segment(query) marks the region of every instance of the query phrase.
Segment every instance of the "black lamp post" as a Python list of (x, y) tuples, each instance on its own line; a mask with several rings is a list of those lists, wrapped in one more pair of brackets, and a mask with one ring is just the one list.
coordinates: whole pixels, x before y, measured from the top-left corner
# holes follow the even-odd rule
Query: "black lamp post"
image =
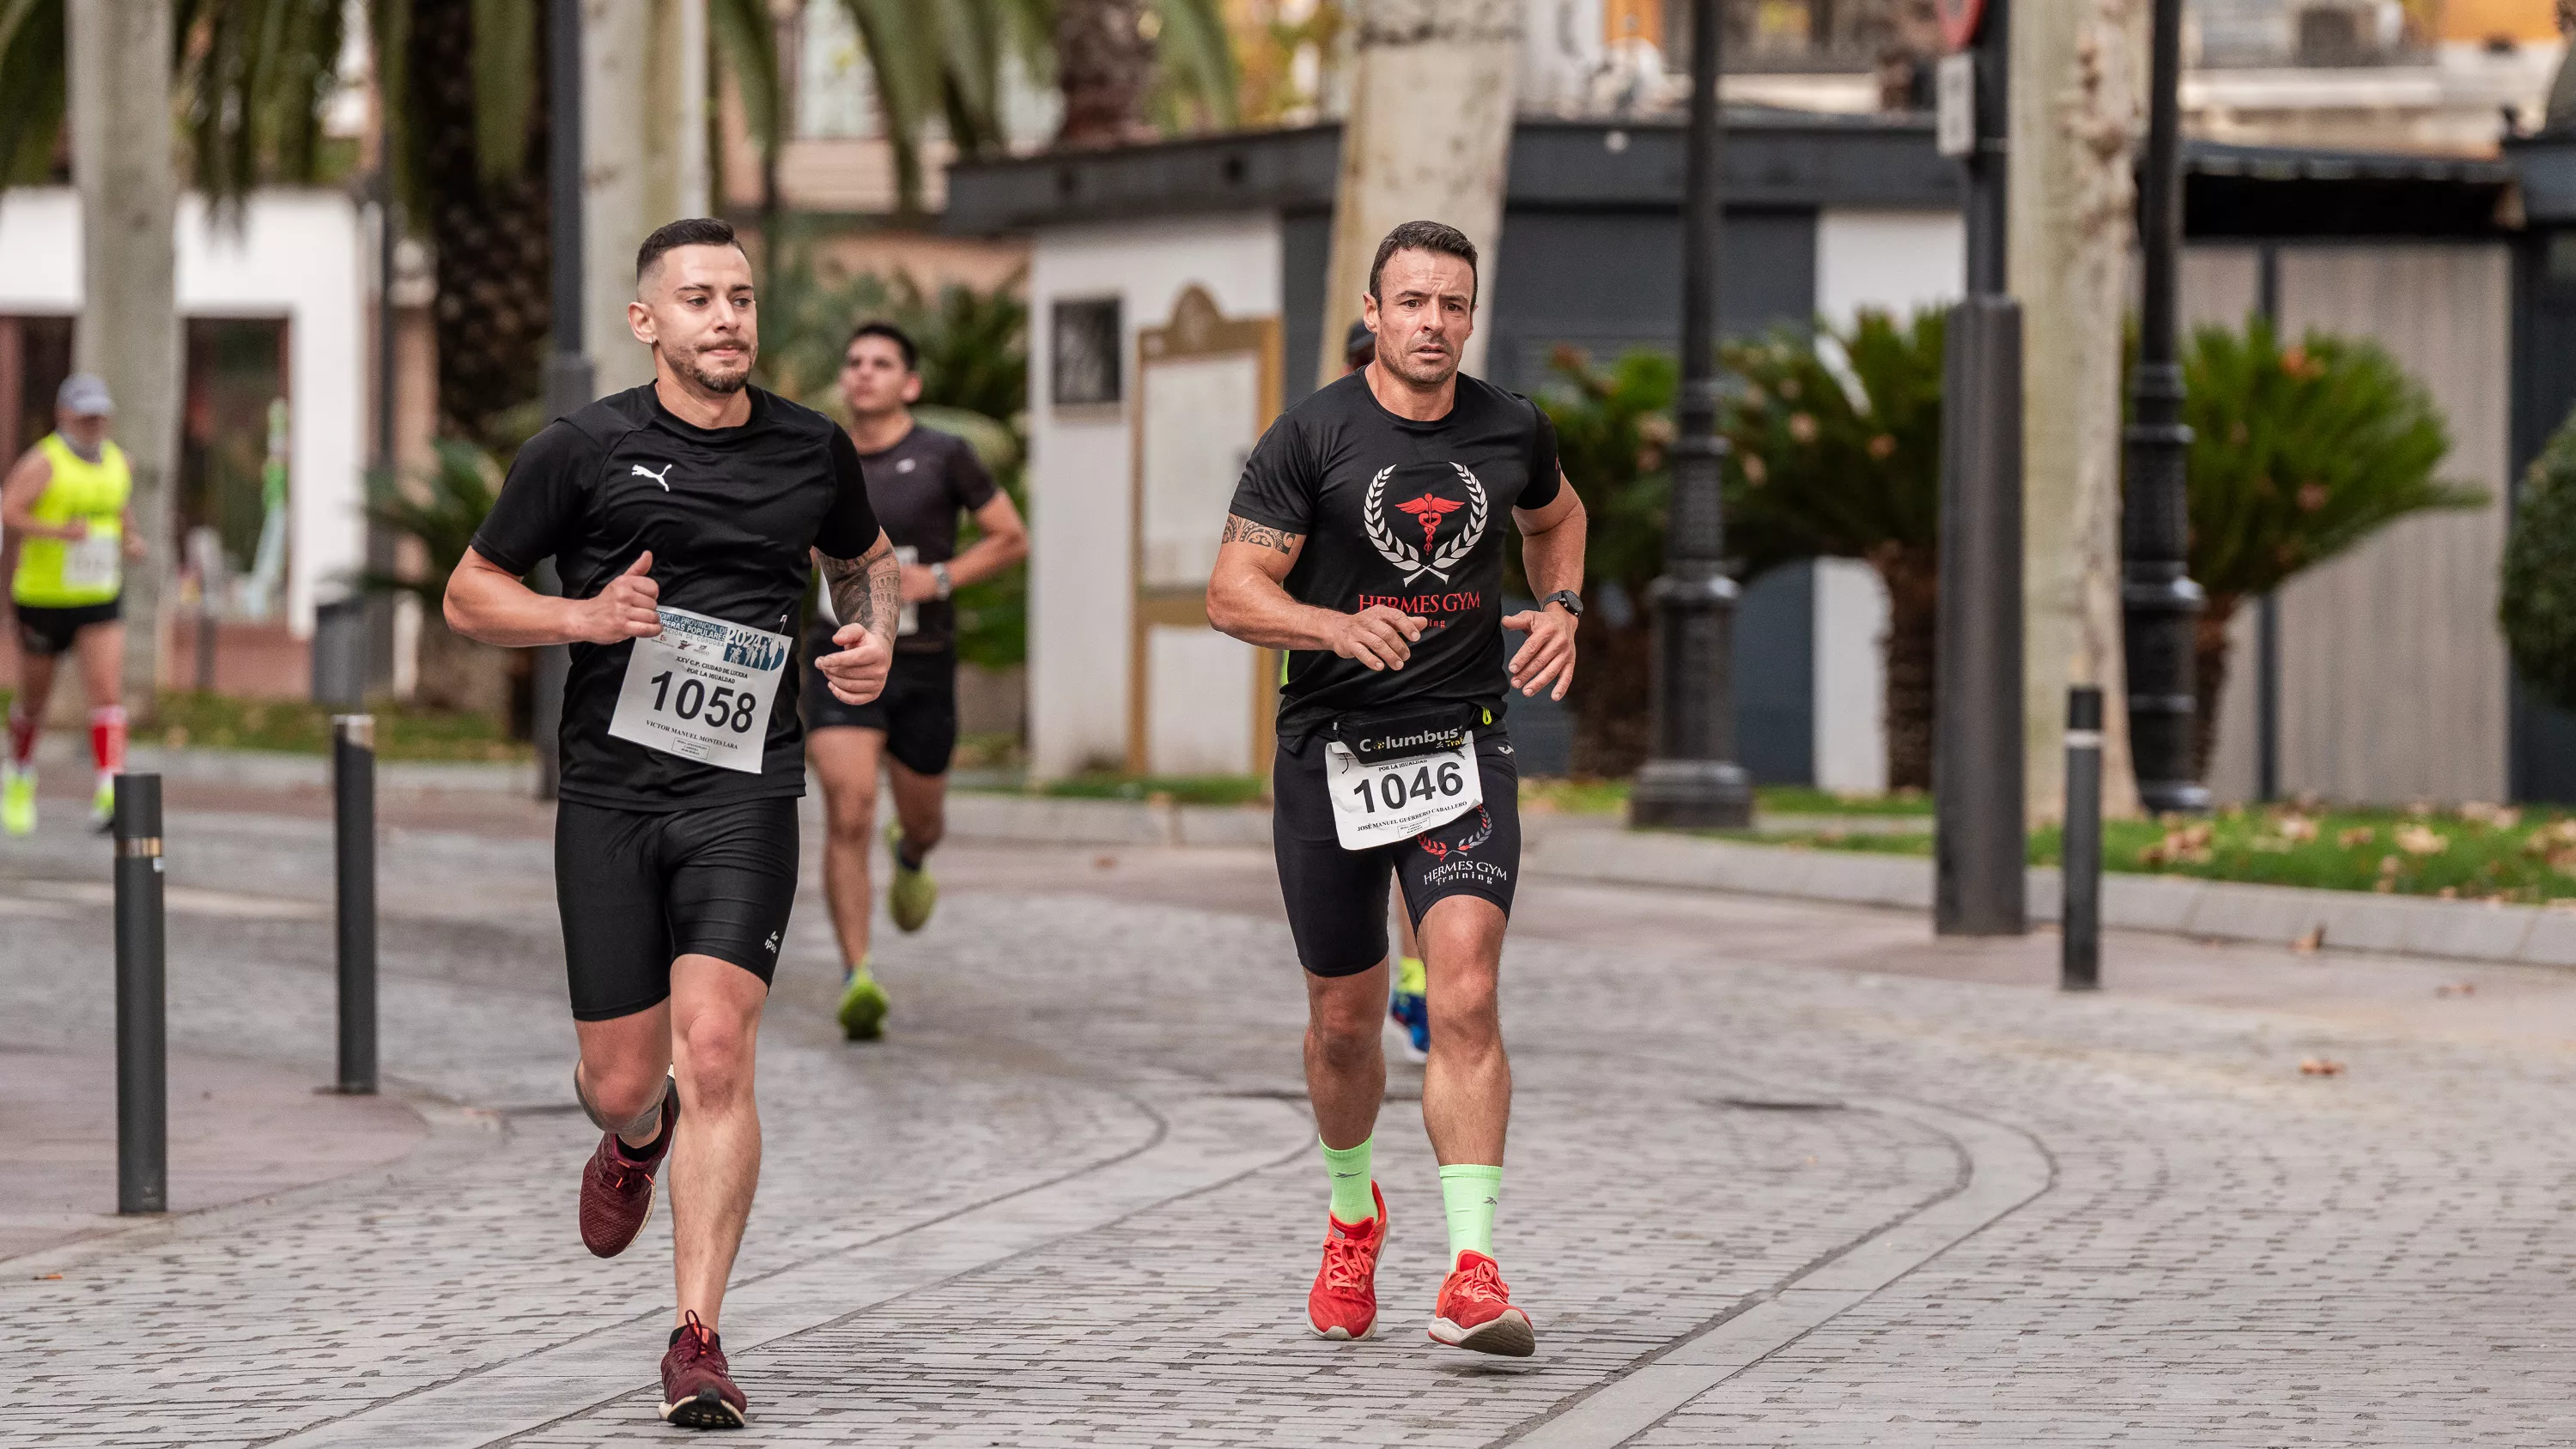
[(1691, 17), (1692, 82), (1682, 223), (1683, 299), (1679, 412), (1664, 572), (1648, 591), (1654, 617), (1653, 754), (1638, 776), (1630, 800), (1630, 823), (1638, 827), (1741, 828), (1752, 822), (1752, 793), (1748, 776), (1733, 760), (1734, 731), (1729, 672), (1736, 585), (1723, 571), (1722, 471), (1727, 446), (1717, 431), (1718, 250), (1721, 216), (1721, 121), (1717, 91), (1721, 24), (1717, 0), (1692, 0)]
[[(561, 418), (593, 401), (596, 389), (593, 366), (583, 350), (584, 219), (581, 25), (579, 0), (548, 0), (546, 19), (549, 123), (550, 319), (553, 347), (547, 371), (547, 415)], [(532, 684), (532, 728), (538, 756), (538, 799), (554, 800), (560, 776), (559, 731), (570, 655), (563, 645), (535, 650)], [(561, 593), (561, 583), (551, 558), (539, 563), (531, 582), (544, 593)]]
[(1942, 61), (1940, 145), (1961, 160), (1967, 248), (1967, 295), (1949, 314), (1946, 334), (1935, 683), (1935, 931), (1944, 935), (2018, 935), (2027, 931), (2024, 750), (2022, 314), (2007, 288), (2008, 0), (1952, 2), (1944, 5), (1945, 39), (1960, 50)]
[(2179, 69), (2182, 0), (2153, 0), (2148, 138), (2141, 193), (2142, 289), (2140, 348), (2133, 389), (2132, 421), (2126, 430), (2127, 482), (2123, 521), (2124, 649), (2132, 759), (2141, 800), (2151, 812), (2204, 812), (2211, 798), (2195, 775), (2195, 639), (2205, 595), (2187, 573), (2189, 528), (2185, 462), (2192, 431), (2180, 421), (2184, 390), (2177, 354), (2176, 268), (2180, 239)]

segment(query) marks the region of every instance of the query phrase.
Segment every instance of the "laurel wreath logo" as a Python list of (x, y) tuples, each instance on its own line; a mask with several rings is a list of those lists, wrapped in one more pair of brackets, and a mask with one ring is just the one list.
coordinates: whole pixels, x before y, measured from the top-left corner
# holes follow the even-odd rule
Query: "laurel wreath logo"
[(1396, 568), (1407, 571), (1403, 581), (1408, 586), (1427, 572), (1444, 583), (1451, 582), (1449, 571), (1463, 563), (1480, 541), (1489, 517), (1488, 499), (1479, 479), (1464, 464), (1450, 463), (1469, 493), (1469, 506), (1465, 529), (1456, 539), (1436, 550), (1427, 562), (1413, 546), (1396, 535), (1388, 525), (1384, 510), (1384, 488), (1395, 468), (1392, 464), (1376, 473), (1365, 497), (1364, 524), (1370, 543)]
[(1438, 839), (1425, 832), (1418, 835), (1417, 839), (1424, 849), (1436, 859), (1444, 860), (1451, 851), (1464, 855), (1487, 842), (1494, 832), (1494, 825), (1489, 810), (1479, 806), (1480, 825), (1476, 832), (1453, 845)]

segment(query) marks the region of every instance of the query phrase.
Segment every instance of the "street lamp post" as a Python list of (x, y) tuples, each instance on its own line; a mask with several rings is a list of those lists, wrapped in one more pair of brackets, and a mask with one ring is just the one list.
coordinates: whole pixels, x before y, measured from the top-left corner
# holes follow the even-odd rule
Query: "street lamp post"
[[(549, 124), (550, 322), (553, 344), (547, 375), (547, 414), (561, 419), (595, 399), (594, 367), (582, 349), (584, 153), (580, 0), (549, 0), (546, 17)], [(564, 645), (536, 649), (532, 682), (532, 728), (538, 753), (538, 798), (555, 799), (560, 776), (559, 731), (570, 654)], [(561, 582), (552, 558), (539, 563), (531, 582), (544, 593), (561, 593)]]
[(2188, 509), (2185, 463), (2192, 432), (2180, 419), (2184, 390), (2176, 343), (2176, 273), (2180, 236), (2180, 158), (2178, 93), (2182, 0), (2153, 0), (2148, 142), (2141, 191), (2142, 295), (2139, 353), (2133, 388), (2132, 421), (2126, 430), (2127, 483), (2123, 522), (2124, 653), (2132, 756), (2141, 802), (2155, 813), (2205, 811), (2211, 799), (2194, 772), (2196, 632), (2204, 601), (2202, 589), (2188, 576)]
[(1717, 91), (1721, 22), (1717, 0), (1693, 0), (1691, 30), (1692, 80), (1682, 225), (1683, 281), (1680, 402), (1664, 572), (1648, 590), (1654, 617), (1653, 755), (1640, 772), (1630, 798), (1630, 823), (1635, 826), (1736, 829), (1751, 824), (1752, 796), (1748, 775), (1733, 761), (1734, 729), (1729, 671), (1736, 584), (1723, 571), (1722, 475), (1726, 446), (1717, 429), (1718, 248), (1721, 218), (1721, 121)]
[(1949, 314), (1946, 333), (1935, 676), (1935, 930), (1944, 935), (2017, 935), (2026, 932), (2022, 460), (2022, 315), (2006, 288), (2009, 20), (2007, 0), (1944, 0), (1945, 39), (1954, 49), (1940, 70), (1940, 150), (1961, 160), (1967, 248), (1967, 295)]

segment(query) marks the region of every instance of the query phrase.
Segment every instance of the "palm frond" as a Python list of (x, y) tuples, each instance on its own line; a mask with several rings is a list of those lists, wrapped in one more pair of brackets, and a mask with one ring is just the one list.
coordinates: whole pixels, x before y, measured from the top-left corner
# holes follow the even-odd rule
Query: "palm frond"
[(785, 140), (786, 124), (775, 25), (764, 0), (709, 0), (708, 20), (720, 56), (737, 83), (750, 135), (764, 155), (775, 155)]
[(9, 98), (0, 107), (0, 185), (40, 184), (50, 179), (67, 116), (67, 20), (64, 0), (8, 0), (0, 6), (0, 94)]
[(541, 86), (538, 82), (542, 58), (537, 0), (472, 0), (472, 14), (476, 161), (486, 181), (502, 181), (521, 174)]
[(346, 8), (337, 0), (179, 0), (172, 17), (178, 52), (174, 75), (190, 145), (193, 183), (223, 209), (235, 209), (253, 187), (270, 181), (307, 183), (320, 179), (323, 167), (323, 115), (337, 85), (337, 66), (346, 36)]
[(1167, 132), (1232, 127), (1238, 123), (1238, 65), (1220, 0), (1152, 0), (1160, 26), (1156, 39), (1157, 83), (1155, 105), (1158, 120)]

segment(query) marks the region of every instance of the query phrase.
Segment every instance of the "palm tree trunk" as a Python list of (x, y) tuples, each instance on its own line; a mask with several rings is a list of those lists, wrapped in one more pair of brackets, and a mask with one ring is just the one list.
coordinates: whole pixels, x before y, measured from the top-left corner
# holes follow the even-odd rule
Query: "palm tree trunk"
[(124, 700), (139, 722), (148, 723), (156, 708), (161, 646), (161, 584), (173, 559), (170, 488), (176, 462), (181, 333), (175, 298), (173, 143), (169, 108), (171, 43), (167, 0), (87, 0), (69, 6), (68, 58), (73, 165), (82, 210), (84, 305), (75, 326), (76, 366), (105, 378), (117, 405), (115, 436), (133, 471), (132, 513), (148, 556), (124, 575)]
[(2206, 783), (2212, 762), (2219, 724), (2218, 709), (2227, 679), (2230, 657), (2229, 625), (2244, 596), (2232, 593), (2210, 593), (2197, 623), (2195, 641), (2195, 685), (2196, 707), (2192, 778)]
[[(1479, 247), (1481, 277), (1490, 296), (1517, 86), (1521, 7), (1482, 0), (1376, 0), (1359, 11), (1334, 218), (1322, 337), (1338, 339), (1359, 316), (1376, 247), (1388, 231), (1410, 219), (1432, 218), (1460, 229)], [(1480, 328), (1469, 339), (1462, 370), (1482, 375), (1488, 329)], [(1327, 347), (1317, 381), (1326, 385), (1343, 370), (1339, 349)]]
[(1578, 626), (1577, 648), (1580, 670), (1577, 686), (1568, 695), (1576, 718), (1570, 768), (1577, 777), (1630, 778), (1645, 762), (1651, 752), (1651, 621), (1642, 617), (1623, 627), (1607, 623), (1600, 608), (1587, 609)]
[(1890, 621), (1884, 649), (1887, 774), (1890, 790), (1929, 790), (1932, 779), (1938, 577), (1937, 564), (1930, 551), (1889, 544), (1870, 558), (1890, 597)]
[(1151, 136), (1144, 111), (1154, 72), (1154, 44), (1147, 34), (1148, 0), (1059, 0), (1055, 29), (1059, 83), (1065, 112), (1056, 144), (1067, 147), (1108, 147)]
[[(440, 431), (507, 454), (528, 431), (512, 413), (541, 398), (550, 323), (546, 104), (540, 93), (518, 165), (496, 178), (487, 176), (476, 151), (474, 0), (412, 0), (408, 63), (413, 135), (420, 138), (421, 183), (428, 199), (438, 289), (433, 316), (436, 337)], [(539, 63), (527, 83), (542, 88), (544, 67)]]

